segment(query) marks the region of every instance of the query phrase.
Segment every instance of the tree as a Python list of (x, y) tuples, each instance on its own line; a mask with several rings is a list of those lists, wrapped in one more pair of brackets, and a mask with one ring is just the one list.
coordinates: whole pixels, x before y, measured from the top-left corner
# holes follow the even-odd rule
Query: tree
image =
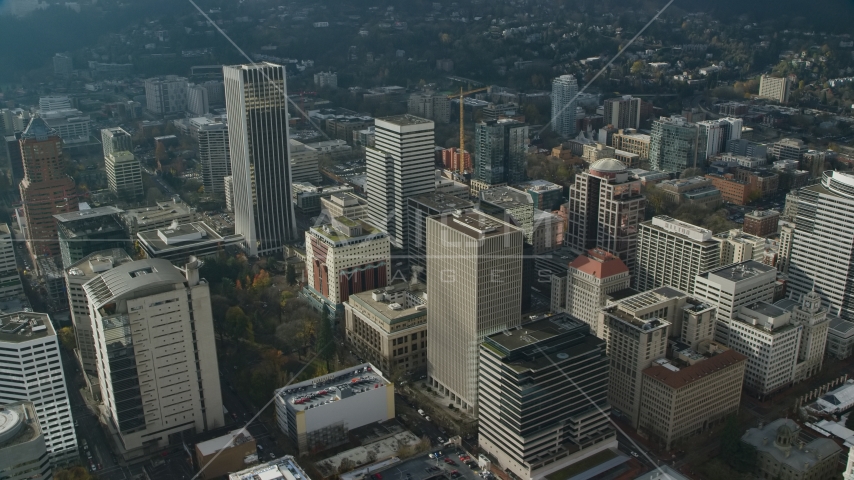
[(63, 469), (54, 471), (54, 480), (93, 480), (95, 479), (83, 466), (74, 466)]
[(639, 60), (637, 60), (632, 64), (631, 71), (632, 75), (637, 74), (643, 71), (644, 67), (645, 66), (643, 61)]
[(293, 265), (289, 263), (286, 268), (286, 281), (288, 285), (294, 285), (297, 283), (295, 269)]
[(335, 345), (332, 325), (335, 321), (335, 313), (330, 313), (327, 318), (321, 317), (318, 322), (318, 327), (315, 348), (320, 358), (326, 362), (327, 371), (331, 371), (330, 362), (335, 356)]
[(57, 335), (61, 345), (69, 351), (73, 351), (76, 347), (76, 340), (73, 328), (68, 326), (60, 329), (57, 333)]
[(224, 322), (224, 330), (231, 339), (235, 340), (243, 338), (253, 343), (254, 339), (254, 333), (252, 324), (249, 318), (239, 306), (233, 306), (226, 311)]
[(854, 430), (854, 412), (851, 413), (850, 412), (846, 418), (845, 425), (846, 429), (847, 428), (850, 430)]
[(752, 471), (756, 464), (756, 459), (757, 455), (756, 448), (741, 441), (742, 431), (735, 416), (731, 416), (727, 418), (720, 441), (721, 447), (721, 456), (731, 467), (740, 472), (747, 472)]

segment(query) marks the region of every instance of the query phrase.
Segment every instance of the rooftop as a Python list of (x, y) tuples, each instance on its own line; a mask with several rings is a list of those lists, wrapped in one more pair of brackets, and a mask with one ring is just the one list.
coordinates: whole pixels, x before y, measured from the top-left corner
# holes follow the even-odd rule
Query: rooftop
[(453, 195), (439, 192), (427, 194), (414, 197), (410, 197), (409, 201), (421, 204), (432, 210), (440, 212), (448, 212), (456, 210), (461, 210), (474, 208), (474, 204), (469, 201)]
[(461, 212), (445, 213), (429, 217), (429, 220), (436, 221), (448, 227), (458, 231), (470, 237), (479, 239), (502, 235), (517, 233), (521, 234), (523, 230), (478, 211), (463, 211)]
[(169, 227), (139, 232), (136, 237), (145, 244), (146, 249), (154, 253), (160, 253), (175, 249), (184, 249), (188, 247), (206, 244), (223, 242), (223, 246), (239, 242), (242, 236), (238, 235), (231, 235), (224, 238), (204, 222), (192, 222), (187, 224), (174, 224)]
[(29, 402), (13, 402), (15, 403), (0, 404), (0, 453), (3, 449), (31, 441), (39, 437), (42, 433), (41, 428), (36, 415), (33, 404)]
[(66, 270), (69, 276), (80, 277), (93, 277), (115, 266), (133, 261), (133, 259), (122, 249), (112, 249), (92, 253), (74, 264)]
[(375, 369), (372, 364), (367, 363), (285, 387), (276, 391), (276, 395), (291, 408), (300, 411), (318, 408), (333, 402), (341, 401), (367, 391), (390, 384), (382, 375), (380, 371)]
[(676, 370), (660, 365), (656, 365), (643, 370), (642, 374), (659, 381), (672, 388), (678, 389), (704, 378), (732, 365), (745, 361), (747, 357), (733, 350), (727, 350), (723, 352), (689, 366)]
[(480, 192), (480, 200), (502, 208), (512, 208), (518, 206), (522, 206), (533, 205), (533, 201), (530, 194), (513, 188), (508, 186), (501, 186), (499, 187), (491, 188)]
[(44, 141), (48, 139), (48, 137), (59, 137), (58, 132), (47, 125), (45, 121), (40, 117), (33, 117), (26, 128), (21, 135), (21, 139), (34, 139), (38, 141)]
[(240, 445), (254, 439), (247, 429), (241, 428), (230, 432), (225, 435), (195, 444), (202, 456), (207, 456), (228, 448)]
[(593, 171), (602, 172), (614, 172), (618, 173), (627, 171), (626, 165), (622, 162), (618, 160), (611, 158), (605, 158), (597, 161), (590, 165), (589, 170)]
[(425, 119), (423, 118), (408, 114), (399, 115), (386, 117), (382, 118), (378, 118), (377, 121), (388, 123), (400, 126), (422, 125), (424, 124), (433, 123), (432, 120)]
[(426, 323), (426, 285), (419, 283), (412, 284), (405, 282), (398, 282), (383, 288), (350, 295), (348, 302), (352, 305), (357, 305), (368, 310), (378, 318), (390, 325), (402, 321), (423, 317)]
[(711, 245), (716, 243), (712, 241), (713, 233), (707, 229), (693, 225), (665, 215), (660, 215), (655, 217), (649, 222), (645, 222), (642, 224), (654, 228), (658, 228), (690, 239), (698, 242), (702, 242)]
[(773, 210), (755, 210), (749, 213), (745, 214), (745, 218), (749, 217), (756, 218), (767, 218), (780, 215), (780, 212), (772, 209)]
[(7, 314), (0, 315), (0, 342), (11, 343), (25, 342), (54, 335), (55, 331), (52, 325), (48, 314), (31, 312), (16, 312)]
[(741, 441), (753, 446), (758, 450), (770, 454), (778, 463), (786, 465), (788, 471), (804, 472), (821, 461), (832, 455), (840, 453), (842, 449), (834, 441), (827, 438), (817, 438), (802, 446), (794, 445), (789, 448), (778, 447), (773, 439), (777, 437), (779, 431), (784, 428), (796, 434), (800, 431), (800, 426), (793, 420), (785, 418), (780, 418), (760, 428), (751, 428), (742, 436)]
[(556, 190), (562, 190), (564, 186), (557, 184), (544, 180), (538, 179), (534, 179), (528, 181), (517, 184), (516, 187), (521, 188), (527, 190), (539, 191)]
[(622, 260), (610, 253), (599, 249), (592, 249), (585, 255), (581, 255), (574, 259), (569, 265), (569, 267), (593, 276), (598, 279), (602, 279), (628, 272), (629, 270)]
[(344, 242), (351, 242), (354, 240), (364, 240), (364, 241), (386, 237), (386, 233), (364, 220), (360, 219), (351, 219), (343, 216), (333, 219), (345, 226), (358, 228), (353, 229), (354, 235), (350, 236), (343, 228), (338, 228), (332, 223), (310, 227), (311, 234), (321, 237), (336, 246), (344, 245)]
[(511, 352), (517, 349), (548, 340), (577, 329), (584, 329), (586, 324), (565, 314), (559, 314), (522, 325), (514, 329), (492, 334), (488, 338), (494, 343)]
[(173, 286), (177, 284), (183, 284), (186, 280), (182, 272), (174, 266), (168, 260), (160, 259), (145, 259), (122, 264), (104, 272), (88, 282), (84, 286), (87, 295), (94, 299), (95, 308), (99, 309), (106, 304), (113, 302), (122, 296), (138, 290)]
[(662, 286), (624, 299), (619, 302), (621, 308), (626, 311), (632, 313), (637, 311), (660, 303), (672, 299), (687, 297), (686, 293), (669, 286)]
[(300, 467), (292, 456), (286, 456), (275, 460), (265, 463), (237, 472), (229, 474), (228, 480), (310, 480), (309, 476)]
[(708, 278), (718, 277), (720, 279), (736, 282), (752, 279), (776, 270), (773, 266), (768, 266), (753, 260), (749, 260), (744, 262), (729, 265), (718, 268), (702, 274)]
[(123, 210), (120, 209), (113, 206), (103, 206), (94, 208), (82, 209), (78, 211), (54, 215), (58, 222), (61, 223), (71, 222), (123, 213)]

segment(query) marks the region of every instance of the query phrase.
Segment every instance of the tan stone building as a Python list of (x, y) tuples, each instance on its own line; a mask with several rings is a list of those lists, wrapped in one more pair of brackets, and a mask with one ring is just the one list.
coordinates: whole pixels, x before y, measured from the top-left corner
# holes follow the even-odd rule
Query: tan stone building
[(650, 139), (649, 135), (636, 133), (635, 129), (622, 129), (612, 136), (612, 145), (615, 149), (637, 154), (642, 162), (649, 159)]
[(699, 433), (738, 411), (746, 363), (746, 357), (735, 351), (727, 349), (710, 357), (691, 352), (671, 361), (661, 361), (643, 371), (643, 377), (638, 428), (640, 433), (661, 444), (669, 450), (676, 441)]
[(344, 303), (347, 341), (356, 348), (367, 361), (388, 372), (405, 371), (425, 366), (427, 362), (427, 317), (425, 284), (399, 282), (384, 288), (353, 295)]
[(838, 465), (842, 449), (831, 439), (818, 437), (808, 443), (799, 440), (800, 426), (792, 419), (780, 418), (767, 425), (749, 429), (742, 437), (741, 441), (756, 448), (758, 455), (755, 472), (759, 478), (766, 479), (795, 480), (827, 480), (839, 478)]

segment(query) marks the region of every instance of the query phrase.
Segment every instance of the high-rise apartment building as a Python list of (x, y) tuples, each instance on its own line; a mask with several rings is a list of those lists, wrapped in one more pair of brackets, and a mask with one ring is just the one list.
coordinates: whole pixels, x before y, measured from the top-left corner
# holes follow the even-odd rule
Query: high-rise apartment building
[(430, 334), (428, 345), (428, 373), (430, 384), (461, 409), (476, 413), (478, 401), (478, 346), (486, 336), (517, 326), (521, 323), (522, 295), (522, 253), (524, 237), (520, 229), (476, 211), (465, 211), (430, 217), (427, 222), (427, 269), (430, 273), (427, 277), (427, 321)]
[(552, 80), (551, 109), (551, 129), (560, 136), (567, 138), (573, 137), (576, 133), (576, 115), (578, 88), (577, 79), (572, 75), (563, 75)]
[(450, 121), (451, 105), (450, 99), (445, 95), (435, 94), (417, 94), (411, 94), (408, 100), (408, 113), (412, 115), (431, 120), (437, 123), (441, 123), (446, 124)]
[(480, 403), (478, 424), (479, 430), (478, 440), (481, 448), (497, 461), (499, 468), (512, 472), (516, 478), (528, 480), (540, 478), (607, 449), (616, 447), (616, 437), (608, 418), (609, 374), (604, 342), (591, 333), (588, 326), (565, 315), (555, 315), (515, 329), (487, 336), (479, 349), (480, 373), (479, 377)]
[(213, 325), (209, 285), (199, 279), (199, 261), (190, 262), (183, 271), (162, 259), (148, 259), (118, 265), (99, 274), (83, 286), (94, 330), (96, 360), (104, 410), (111, 434), (116, 435), (120, 455), (127, 460), (162, 451), (166, 446), (183, 444), (182, 432), (200, 432), (218, 429), (224, 425), (223, 411)]
[(319, 72), (314, 74), (314, 83), (317, 88), (322, 88), (326, 87), (331, 88), (337, 88), (338, 81), (336, 73), (329, 71), (331, 72)]
[(569, 264), (565, 279), (553, 276), (552, 283), (552, 289), (563, 290), (562, 294), (555, 295), (551, 297), (565, 299), (565, 305), (552, 305), (552, 311), (558, 312), (563, 311), (589, 325), (592, 333), (598, 336), (604, 330), (599, 323), (599, 312), (606, 304), (609, 295), (615, 292), (629, 288), (631, 278), (628, 269), (620, 259), (612, 254), (599, 249), (592, 249), (585, 254), (580, 255)]
[(187, 111), (190, 115), (197, 116), (208, 115), (210, 108), (208, 89), (201, 85), (189, 85), (187, 99)]
[(767, 75), (762, 75), (760, 78), (760, 84), (758, 97), (767, 99), (782, 103), (787, 103), (788, 101), (791, 89), (791, 80), (787, 77), (778, 78)]
[(731, 264), (744, 262), (750, 260), (762, 261), (764, 254), (766, 242), (765, 238), (759, 237), (745, 233), (740, 229), (735, 229), (718, 233), (713, 236), (712, 240), (720, 244), (720, 258), (719, 265), (723, 266)]
[(167, 115), (182, 114), (187, 110), (188, 100), (188, 90), (189, 86), (187, 78), (172, 75), (161, 77), (155, 77), (147, 79), (144, 81), (146, 104), (146, 109), (150, 112), (157, 115)]
[(121, 199), (130, 200), (141, 199), (144, 195), (144, 188), (142, 178), (142, 172), (140, 163), (132, 153), (128, 151), (114, 151), (105, 158), (105, 167), (109, 189)]
[(53, 215), (75, 211), (78, 209), (75, 181), (65, 173), (65, 158), (63, 152), (61, 139), (55, 130), (49, 128), (40, 117), (34, 117), (24, 131), (19, 142), (24, 170), (24, 178), (19, 185), (25, 218), (26, 231), (24, 235), (32, 258), (47, 256), (58, 257), (60, 253), (56, 222)]
[(93, 208), (84, 208), (78, 211), (55, 215), (62, 259), (62, 266), (66, 269), (88, 255), (94, 252), (116, 248), (122, 248), (132, 252), (133, 246), (126, 233), (120, 219), (120, 215), (124, 211), (112, 206), (105, 206)]
[(596, 162), (590, 166), (589, 170), (576, 176), (575, 184), (570, 189), (568, 220), (567, 245), (580, 254), (597, 246), (619, 257), (632, 272), (635, 268), (638, 225), (643, 218), (647, 199), (640, 194), (641, 186), (640, 181), (630, 179), (627, 169), (623, 163), (613, 159), (604, 159)]
[(356, 220), (345, 217), (334, 217), (328, 224), (312, 227), (305, 233), (307, 290), (309, 294), (331, 311), (339, 310), (350, 295), (369, 290), (385, 287), (391, 279), (391, 247), (387, 234), (364, 220)]
[(0, 300), (22, 296), (24, 293), (22, 281), (18, 271), (15, 253), (15, 243), (12, 237), (11, 230), (8, 224), (0, 223)]
[(776, 283), (776, 268), (752, 260), (724, 266), (701, 274), (697, 276), (692, 294), (697, 299), (715, 306), (717, 319), (715, 337), (717, 341), (729, 346), (730, 324), (736, 317), (741, 306), (751, 304), (762, 301), (769, 302), (773, 300)]
[(525, 181), (527, 177), (526, 169), (527, 165), (526, 159), (528, 144), (528, 125), (508, 118), (495, 121), (481, 122), (475, 125), (475, 151), (473, 179), (492, 185), (503, 184), (515, 184)]
[(287, 143), (282, 139), (288, 139), (288, 112), (285, 67), (266, 62), (260, 64), (223, 67), (226, 96), (230, 154), (233, 183), (235, 233), (244, 236), (244, 249), (250, 256), (274, 254), (283, 250), (285, 243), (296, 239), (297, 233), (291, 190), (292, 181)]
[(422, 282), (426, 282), (427, 274), (426, 248), (427, 242), (427, 222), (429, 217), (436, 215), (471, 209), (476, 206), (470, 201), (448, 194), (437, 192), (408, 198), (408, 219), (409, 223), (407, 249), (408, 259), (412, 273)]
[(434, 122), (409, 114), (375, 119), (375, 146), (366, 148), (368, 206), (370, 223), (388, 232), (392, 245), (398, 248), (406, 248), (408, 219), (407, 202), (408, 198), (429, 193), (435, 190), (434, 155)]
[(706, 137), (701, 135), (699, 127), (679, 116), (673, 116), (669, 118), (663, 117), (653, 122), (650, 138), (650, 150), (649, 154), (650, 166), (653, 170), (675, 173), (679, 173), (690, 167), (700, 167), (705, 159), (706, 143)]
[(34, 405), (30, 402), (13, 402), (5, 404), (0, 404), (0, 470), (3, 474), (4, 480), (49, 480), (53, 478), (52, 470), (45, 440)]
[(319, 184), (321, 180), (319, 168), (319, 159), (320, 153), (314, 148), (306, 145), (294, 139), (289, 139), (290, 149), (291, 174), (293, 182), (307, 182), (315, 184)]
[(720, 266), (720, 243), (713, 240), (712, 231), (677, 220), (667, 216), (661, 215), (639, 225), (637, 256), (637, 267), (634, 279), (634, 288), (640, 292), (663, 286), (671, 286), (685, 292), (692, 292), (696, 275)]
[(791, 197), (794, 204), (790, 210), (795, 212), (791, 251), (788, 262), (789, 289), (796, 296), (804, 295), (813, 290), (819, 294), (831, 313), (848, 320), (854, 320), (854, 277), (851, 273), (851, 266), (854, 262), (854, 242), (850, 241), (854, 236), (854, 223), (850, 222), (854, 215), (854, 175), (836, 171), (827, 171), (822, 174), (821, 183), (799, 189), (797, 196)]
[(59, 342), (51, 320), (47, 314), (31, 312), (17, 312), (0, 315), (0, 351), (4, 352), (3, 357), (4, 372), (0, 377), (0, 405), (16, 402), (27, 401), (34, 405), (51, 463), (54, 467), (67, 465), (78, 460), (77, 441), (60, 353)]
[(696, 124), (699, 129), (699, 135), (705, 137), (705, 141), (699, 142), (705, 144), (703, 159), (710, 158), (722, 152), (726, 151), (730, 141), (740, 139), (743, 125), (743, 120), (739, 118), (726, 117), (722, 119), (701, 121)]
[(195, 131), (198, 144), (198, 154), (202, 169), (202, 179), (205, 193), (218, 196), (224, 195), (224, 177), (231, 175), (231, 167), (228, 126), (225, 119), (199, 117), (190, 119), (190, 128)]
[(623, 97), (609, 99), (604, 101), (604, 117), (603, 121), (605, 125), (611, 125), (618, 129), (624, 129), (631, 128), (636, 129), (640, 127), (641, 113), (641, 104), (642, 100), (628, 95), (621, 96)]
[(133, 144), (131, 135), (121, 127), (101, 129), (101, 138), (103, 153), (105, 158), (114, 152), (121, 151), (133, 151)]

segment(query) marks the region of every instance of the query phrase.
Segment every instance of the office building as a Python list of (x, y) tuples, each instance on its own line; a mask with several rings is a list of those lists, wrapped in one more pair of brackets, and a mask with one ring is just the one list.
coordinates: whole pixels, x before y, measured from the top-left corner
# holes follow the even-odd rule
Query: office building
[(306, 273), (307, 283), (304, 290), (306, 296), (315, 300), (317, 307), (324, 307), (331, 311), (340, 311), (342, 303), (347, 301), (350, 295), (387, 286), (391, 276), (391, 246), (387, 234), (364, 220), (356, 220), (345, 217), (336, 217), (326, 224), (312, 227), (305, 233), (306, 253)]
[(531, 195), (535, 208), (547, 211), (559, 210), (565, 202), (563, 195), (563, 186), (558, 184), (539, 179), (534, 179), (512, 185), (512, 187), (518, 190), (524, 191)]
[(788, 264), (789, 288), (796, 298), (814, 290), (821, 296), (825, 306), (834, 314), (846, 320), (854, 320), (854, 279), (850, 272), (850, 265), (854, 263), (854, 246), (848, 239), (854, 238), (854, 225), (850, 220), (854, 214), (854, 175), (835, 171), (823, 172), (820, 183), (799, 189), (797, 196), (791, 196), (795, 225)]
[(791, 88), (791, 80), (787, 77), (778, 78), (763, 74), (760, 78), (760, 84), (758, 97), (767, 99), (784, 104), (788, 102)]
[(566, 138), (571, 138), (575, 136), (576, 132), (576, 118), (578, 87), (576, 79), (573, 75), (563, 75), (552, 80), (551, 111), (551, 129), (560, 136)]
[(725, 151), (733, 155), (743, 156), (760, 159), (766, 159), (768, 154), (767, 146), (753, 142), (743, 138), (728, 140)]
[(597, 142), (583, 145), (583, 152), (582, 157), (587, 163), (591, 164), (601, 159), (609, 158), (613, 158), (616, 156), (616, 152), (614, 148)]
[(51, 464), (54, 468), (67, 465), (78, 460), (77, 442), (64, 372), (60, 356), (60, 348), (56, 332), (48, 314), (23, 311), (0, 315), (0, 351), (4, 352), (4, 373), (0, 377), (0, 405), (16, 402), (31, 402), (34, 406)]
[(190, 257), (201, 259), (228, 254), (232, 247), (238, 248), (242, 240), (240, 235), (228, 235), (224, 237), (203, 222), (194, 222), (186, 224), (173, 224), (168, 227), (139, 232), (136, 236), (138, 247), (146, 258), (158, 258), (167, 260), (177, 267), (182, 267), (189, 262)]
[(333, 72), (319, 72), (314, 74), (314, 83), (317, 88), (337, 88), (338, 84), (337, 74)]
[(398, 248), (406, 248), (408, 219), (407, 202), (408, 198), (429, 193), (435, 189), (434, 156), (434, 122), (407, 114), (379, 119), (375, 119), (375, 146), (366, 148), (367, 178), (367, 188), (370, 222), (388, 233), (392, 245)]
[(616, 436), (608, 418), (609, 407), (607, 398), (609, 389), (608, 359), (605, 355), (605, 342), (591, 334), (587, 325), (566, 315), (555, 315), (512, 330), (487, 336), (479, 349), (480, 374), (479, 381), (480, 398), (478, 442), (482, 449), (497, 461), (499, 468), (513, 473), (516, 478), (527, 479), (542, 478), (604, 450), (616, 447)]
[(222, 478), (230, 473), (241, 469), (259, 458), (256, 440), (246, 428), (239, 428), (219, 437), (196, 443), (194, 450), (195, 464), (200, 468), (199, 477), (206, 479)]
[(713, 120), (706, 120), (695, 123), (699, 129), (699, 135), (706, 140), (699, 142), (705, 145), (705, 149), (703, 152), (703, 158), (710, 158), (725, 151), (730, 141), (740, 139), (742, 130), (743, 122), (740, 118), (727, 118)]
[(238, 472), (229, 474), (228, 480), (256, 480), (260, 478), (267, 480), (307, 480), (310, 478), (298, 465), (293, 457), (289, 456), (285, 456), (265, 463), (260, 464)]
[(427, 219), (427, 269), (430, 273), (427, 277), (428, 300), (427, 304), (428, 326), (430, 337), (428, 345), (428, 376), (430, 384), (462, 410), (476, 414), (478, 399), (477, 387), (478, 371), (477, 347), (487, 336), (519, 325), (521, 321), (522, 301), (522, 256), (524, 237), (522, 230), (477, 211), (446, 213)]
[(70, 77), (73, 71), (73, 62), (71, 56), (66, 54), (56, 53), (53, 58), (53, 64), (54, 74), (57, 76), (66, 78)]
[(44, 112), (67, 109), (72, 109), (73, 107), (70, 98), (66, 95), (49, 95), (39, 97), (39, 108), (40, 112)]
[(415, 116), (431, 120), (437, 123), (446, 124), (450, 122), (451, 104), (450, 100), (446, 95), (434, 94), (421, 94), (417, 93), (409, 96), (407, 103), (408, 109), (408, 113)]
[(769, 302), (773, 300), (776, 283), (776, 269), (753, 260), (749, 260), (740, 263), (726, 265), (703, 273), (697, 276), (692, 294), (697, 299), (715, 306), (717, 319), (715, 337), (717, 341), (729, 346), (729, 325), (737, 316), (741, 306), (753, 304), (757, 302)]
[(118, 452), (125, 461), (160, 452), (166, 447), (183, 444), (182, 433), (216, 430), (224, 425), (223, 410), (216, 353), (209, 285), (199, 279), (199, 262), (194, 260), (182, 271), (164, 259), (147, 259), (118, 265), (99, 274), (83, 286), (93, 323), (99, 381), (101, 386), (104, 414), (109, 420), (107, 427), (117, 441)]
[(328, 449), (347, 442), (349, 431), (370, 424), (395, 418), (394, 385), (384, 377), (382, 373), (369, 362), (281, 388), (275, 392), (275, 405), (278, 427), (298, 448), (301, 454)]
[(19, 142), (24, 168), (24, 178), (19, 185), (25, 220), (26, 230), (25, 237), (30, 254), (34, 258), (45, 256), (58, 257), (60, 253), (56, 222), (53, 215), (76, 211), (78, 207), (75, 181), (65, 173), (66, 166), (61, 139), (56, 131), (49, 128), (41, 117), (34, 117), (24, 131)]
[(597, 246), (619, 257), (632, 272), (635, 267), (638, 225), (643, 218), (647, 199), (640, 194), (641, 186), (640, 181), (630, 179), (628, 170), (623, 163), (613, 159), (604, 159), (596, 162), (590, 166), (589, 170), (576, 176), (575, 183), (570, 189), (568, 220), (567, 245), (579, 254)]
[(819, 437), (807, 442), (801, 440), (801, 428), (793, 419), (781, 418), (765, 425), (761, 424), (756, 428), (751, 428), (742, 436), (741, 441), (757, 451), (754, 474), (761, 478), (785, 478), (795, 480), (822, 479), (839, 478), (839, 462), (843, 449), (831, 439)]
[(801, 139), (785, 138), (773, 143), (768, 146), (768, 155), (777, 160), (792, 160), (799, 161), (803, 159), (804, 155), (808, 152), (808, 148)]
[(714, 350), (704, 355), (692, 350), (678, 353), (672, 361), (664, 359), (643, 370), (643, 376), (638, 431), (668, 450), (681, 440), (691, 438), (723, 422), (728, 417), (738, 412), (746, 364), (746, 356), (724, 347), (723, 351)]
[(720, 244), (720, 258), (719, 265), (723, 266), (732, 264), (745, 262), (749, 260), (761, 261), (764, 255), (766, 240), (763, 238), (748, 234), (739, 229), (734, 229), (724, 232), (718, 233), (713, 236), (712, 240)]
[(228, 118), (229, 143), (233, 182), (235, 233), (244, 236), (244, 249), (249, 256), (270, 255), (283, 251), (285, 242), (296, 240), (297, 232), (291, 195), (292, 180), (287, 144), (278, 140), (289, 138), (286, 78), (284, 67), (266, 62), (260, 64), (223, 67)]
[(427, 363), (427, 330), (426, 285), (419, 283), (398, 282), (386, 287), (351, 295), (345, 305), (345, 332), (348, 343), (356, 348), (360, 355), (374, 365), (381, 366), (386, 372), (403, 372), (425, 367)]
[(91, 208), (86, 207), (78, 211), (55, 215), (63, 267), (65, 269), (92, 253), (99, 251), (120, 248), (131, 252), (133, 248), (132, 242), (125, 233), (124, 228), (120, 220), (121, 209), (111, 206)]
[(476, 206), (470, 201), (446, 194), (437, 192), (408, 198), (408, 219), (409, 223), (407, 249), (408, 259), (412, 273), (422, 282), (426, 282), (427, 276), (427, 261), (426, 257), (427, 247), (427, 219), (431, 216), (472, 209)]
[(534, 255), (542, 255), (562, 248), (565, 238), (565, 221), (563, 216), (537, 209), (534, 209), (533, 230), (530, 243), (533, 247), (533, 251)]
[(654, 170), (663, 171), (678, 174), (688, 168), (701, 167), (705, 159), (706, 143), (706, 137), (701, 135), (698, 125), (690, 123), (680, 116), (673, 116), (669, 118), (663, 117), (653, 122), (650, 138), (650, 148), (649, 153), (650, 167)]
[(175, 196), (172, 200), (168, 201), (158, 202), (156, 206), (150, 207), (144, 207), (126, 210), (121, 216), (126, 231), (129, 237), (134, 237), (139, 231), (143, 231), (169, 227), (174, 222), (181, 224), (189, 223), (195, 220), (195, 209), (187, 204), (182, 202), (179, 196)]
[(234, 212), (234, 206), (233, 183), (233, 177), (231, 175), (223, 177), (224, 192), (226, 203), (226, 210), (230, 212)]
[(200, 116), (207, 115), (210, 110), (210, 106), (208, 89), (201, 85), (197, 85), (189, 84), (187, 91), (187, 113), (192, 116)]
[(22, 281), (18, 271), (15, 253), (15, 242), (12, 236), (11, 230), (8, 224), (0, 223), (0, 301), (8, 299), (21, 297), (24, 293)]
[(102, 273), (116, 266), (133, 261), (125, 249), (116, 248), (94, 252), (77, 261), (64, 271), (64, 277), (67, 288), (67, 295), (76, 343), (75, 355), (85, 374), (85, 380), (94, 398), (100, 399), (101, 392), (98, 377), (96, 346), (89, 307), (83, 287), (87, 282)]
[(325, 198), (331, 198), (333, 195), (353, 192), (353, 187), (349, 185), (337, 185), (318, 187), (306, 182), (295, 182), (291, 185), (293, 194), (293, 203), (298, 210), (305, 215), (313, 215), (321, 212), (322, 208), (321, 201)]
[(643, 377), (643, 370), (653, 365), (654, 361), (665, 357), (671, 326), (670, 322), (658, 317), (655, 312), (645, 312), (648, 306), (645, 301), (638, 312), (633, 301), (634, 297), (630, 297), (600, 311), (601, 321), (604, 328), (603, 337), (607, 343), (607, 354), (610, 361), (608, 399), (611, 406), (620, 416), (630, 422), (633, 428), (637, 429), (639, 424), (639, 415)]
[(494, 185), (503, 183), (512, 184), (523, 182), (527, 179), (527, 163), (526, 158), (528, 146), (528, 125), (508, 118), (494, 121), (482, 122), (475, 125), (475, 139), (474, 172), (472, 178), (490, 185)]
[(367, 218), (368, 212), (367, 201), (360, 197), (350, 192), (343, 192), (341, 193), (334, 193), (328, 197), (320, 198), (321, 210), (325, 212), (326, 217), (331, 218), (344, 216), (354, 220)]
[(649, 156), (651, 137), (648, 135), (638, 133), (633, 129), (623, 129), (612, 135), (612, 139), (611, 146), (617, 150), (623, 151), (638, 155), (638, 159), (641, 161), (649, 160)]
[(321, 180), (321, 176), (319, 170), (319, 152), (315, 149), (293, 139), (289, 139), (290, 149), (291, 176), (293, 182), (306, 182), (318, 184)]
[(206, 117), (198, 117), (189, 120), (191, 130), (195, 132), (198, 144), (198, 158), (202, 168), (202, 180), (205, 193), (210, 195), (219, 196), (225, 195), (223, 178), (231, 175), (231, 167), (228, 126), (226, 120)]
[(753, 191), (749, 182), (745, 181), (737, 180), (733, 174), (729, 173), (723, 175), (713, 174), (706, 174), (704, 177), (711, 181), (712, 185), (720, 191), (722, 200), (737, 205), (745, 205), (750, 202)]
[(828, 340), (830, 324), (835, 317), (828, 316), (829, 312), (821, 303), (821, 298), (814, 290), (802, 296), (800, 303), (793, 299), (784, 299), (773, 304), (791, 313), (791, 323), (801, 329), (801, 334), (792, 382), (800, 382), (818, 373), (822, 366)]
[(755, 210), (744, 215), (743, 233), (757, 237), (765, 237), (777, 233), (780, 216), (780, 212), (776, 210)]
[(101, 138), (103, 153), (105, 158), (114, 152), (124, 151), (133, 152), (133, 144), (131, 135), (121, 127), (101, 129)]
[(634, 279), (634, 288), (639, 291), (645, 291), (662, 286), (670, 286), (685, 292), (691, 292), (697, 275), (720, 266), (720, 243), (713, 240), (712, 231), (666, 216), (661, 215), (639, 225), (637, 257), (637, 267)]
[(611, 125), (618, 129), (624, 129), (631, 128), (636, 129), (640, 127), (641, 113), (641, 104), (642, 100), (628, 95), (621, 96), (623, 97), (609, 99), (604, 101), (604, 118), (603, 120), (605, 125)]
[(188, 90), (189, 86), (187, 78), (172, 75), (161, 77), (157, 77), (146, 79), (144, 83), (146, 104), (146, 109), (150, 112), (156, 115), (168, 115), (183, 114), (187, 110), (188, 100)]
[(722, 202), (723, 198), (721, 191), (716, 188), (710, 179), (700, 176), (660, 181), (657, 185), (658, 189), (664, 194), (667, 201), (673, 204), (678, 205), (684, 203), (694, 205), (703, 206), (712, 209), (716, 208)]
[(505, 186), (482, 190), (479, 194), (479, 209), (483, 212), (513, 225), (523, 230), (526, 242), (530, 243), (532, 237), (534, 225), (534, 205), (530, 194)]
[(85, 143), (90, 140), (91, 124), (91, 118), (80, 111), (76, 109), (60, 109), (62, 110), (41, 111), (40, 116), (46, 125), (50, 128), (56, 131), (59, 136), (66, 145)]
[(599, 310), (606, 306), (609, 295), (629, 288), (631, 278), (628, 269), (622, 261), (617, 257), (600, 249), (592, 249), (585, 254), (580, 255), (569, 264), (565, 282), (557, 282), (553, 278), (552, 289), (561, 289), (565, 292), (555, 298), (565, 298), (565, 305), (552, 305), (552, 311), (558, 312), (563, 311), (589, 325), (592, 333), (597, 336), (604, 330), (599, 323)]
[(105, 158), (105, 167), (109, 189), (121, 199), (126, 200), (134, 200), (141, 199), (144, 195), (144, 188), (142, 178), (142, 172), (140, 164), (132, 152), (127, 151), (114, 151)]
[(0, 470), (5, 480), (49, 480), (53, 478), (51, 466), (45, 440), (34, 405), (30, 402), (14, 402), (0, 405)]

